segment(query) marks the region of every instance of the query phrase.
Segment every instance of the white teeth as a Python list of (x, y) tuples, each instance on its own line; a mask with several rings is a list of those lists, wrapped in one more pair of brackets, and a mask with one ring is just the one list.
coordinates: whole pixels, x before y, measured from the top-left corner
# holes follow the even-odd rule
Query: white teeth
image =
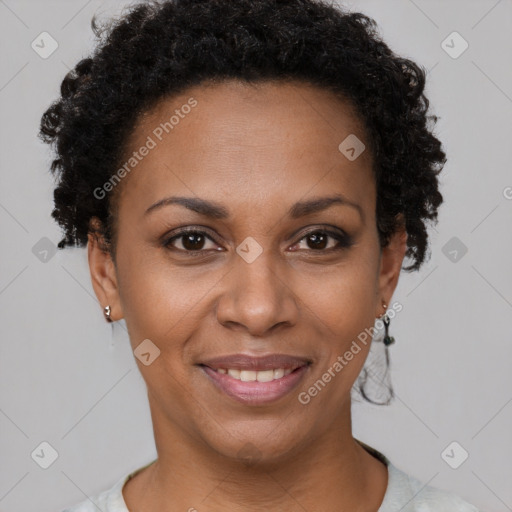
[(256, 381), (258, 372), (254, 371), (242, 370), (240, 372), (240, 380), (244, 382), (255, 381)]
[(278, 379), (284, 376), (285, 372), (284, 369), (280, 368), (281, 369), (275, 369), (274, 372), (273, 378), (276, 379)]
[(270, 369), (271, 370), (261, 371), (257, 372), (257, 381), (260, 382), (269, 382), (273, 380), (274, 378), (274, 370)]
[(230, 369), (218, 368), (217, 373), (226, 374), (235, 379), (245, 382), (251, 382), (255, 381), (262, 382), (269, 382), (290, 374), (294, 370), (290, 369), (285, 369), (281, 368), (272, 370), (272, 369), (260, 371)]

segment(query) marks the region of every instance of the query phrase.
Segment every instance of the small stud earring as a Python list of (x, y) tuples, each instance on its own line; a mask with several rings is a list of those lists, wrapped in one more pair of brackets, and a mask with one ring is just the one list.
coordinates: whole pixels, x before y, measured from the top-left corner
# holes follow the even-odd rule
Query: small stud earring
[(108, 305), (104, 307), (104, 315), (107, 322), (112, 322), (111, 315), (111, 309), (110, 305)]

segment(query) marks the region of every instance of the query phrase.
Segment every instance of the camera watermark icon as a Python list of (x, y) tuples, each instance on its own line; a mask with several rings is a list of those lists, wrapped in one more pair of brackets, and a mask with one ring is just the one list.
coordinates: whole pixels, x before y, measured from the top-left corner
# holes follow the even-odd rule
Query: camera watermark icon
[(350, 134), (339, 144), (338, 149), (348, 160), (353, 161), (357, 159), (364, 151), (366, 147), (362, 141), (354, 134)]
[(43, 59), (49, 58), (58, 48), (58, 42), (47, 32), (45, 31), (40, 34), (32, 41), (31, 46), (34, 51)]
[(454, 441), (443, 450), (441, 454), (441, 458), (453, 469), (457, 469), (466, 461), (469, 456), (469, 454), (458, 442)]
[(458, 238), (454, 236), (442, 247), (442, 252), (448, 259), (454, 263), (458, 263), (464, 256), (468, 251), (468, 247)]
[(47, 237), (42, 237), (32, 248), (32, 252), (42, 263), (46, 263), (57, 253), (57, 248), (55, 244)]
[(441, 48), (453, 59), (457, 59), (466, 51), (470, 44), (463, 38), (461, 34), (456, 31), (452, 31), (441, 43)]
[(256, 463), (260, 460), (262, 455), (259, 449), (252, 443), (248, 442), (239, 450), (237, 454), (239, 458), (243, 460), (244, 464), (248, 466)]
[(59, 455), (56, 449), (49, 443), (46, 441), (42, 441), (31, 453), (31, 457), (42, 469), (46, 469), (52, 465), (57, 459)]
[(160, 354), (160, 350), (150, 339), (145, 339), (135, 348), (134, 353), (135, 357), (141, 361), (145, 366), (149, 366)]
[(243, 242), (237, 246), (236, 251), (247, 263), (251, 263), (255, 261), (262, 253), (263, 249), (259, 243), (252, 237), (248, 237), (243, 240)]

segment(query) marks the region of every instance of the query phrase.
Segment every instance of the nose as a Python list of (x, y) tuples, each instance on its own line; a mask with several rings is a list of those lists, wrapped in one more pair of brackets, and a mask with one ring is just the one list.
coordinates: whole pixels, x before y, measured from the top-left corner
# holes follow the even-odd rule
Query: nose
[(225, 289), (217, 304), (217, 320), (224, 326), (232, 329), (243, 330), (255, 337), (263, 337), (283, 325), (292, 326), (297, 322), (298, 314), (298, 301), (292, 289), (293, 285), (281, 266), (283, 262), (272, 262), (272, 253), (263, 251), (253, 262), (249, 263), (237, 255), (231, 272), (225, 277), (228, 281)]

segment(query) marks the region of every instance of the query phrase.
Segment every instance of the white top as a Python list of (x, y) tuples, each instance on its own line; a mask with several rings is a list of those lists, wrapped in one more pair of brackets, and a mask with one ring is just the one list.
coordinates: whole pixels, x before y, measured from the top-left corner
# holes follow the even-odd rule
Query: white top
[[(388, 483), (384, 498), (377, 512), (482, 512), (458, 496), (450, 492), (428, 486), (394, 466), (382, 453), (360, 441), (356, 440), (371, 454), (386, 464), (388, 468)], [(79, 503), (71, 508), (67, 508), (62, 512), (96, 512), (100, 510), (104, 512), (142, 512), (140, 511), (129, 511), (122, 495), (122, 488), (129, 479), (153, 463), (156, 459), (118, 480), (110, 489)]]

